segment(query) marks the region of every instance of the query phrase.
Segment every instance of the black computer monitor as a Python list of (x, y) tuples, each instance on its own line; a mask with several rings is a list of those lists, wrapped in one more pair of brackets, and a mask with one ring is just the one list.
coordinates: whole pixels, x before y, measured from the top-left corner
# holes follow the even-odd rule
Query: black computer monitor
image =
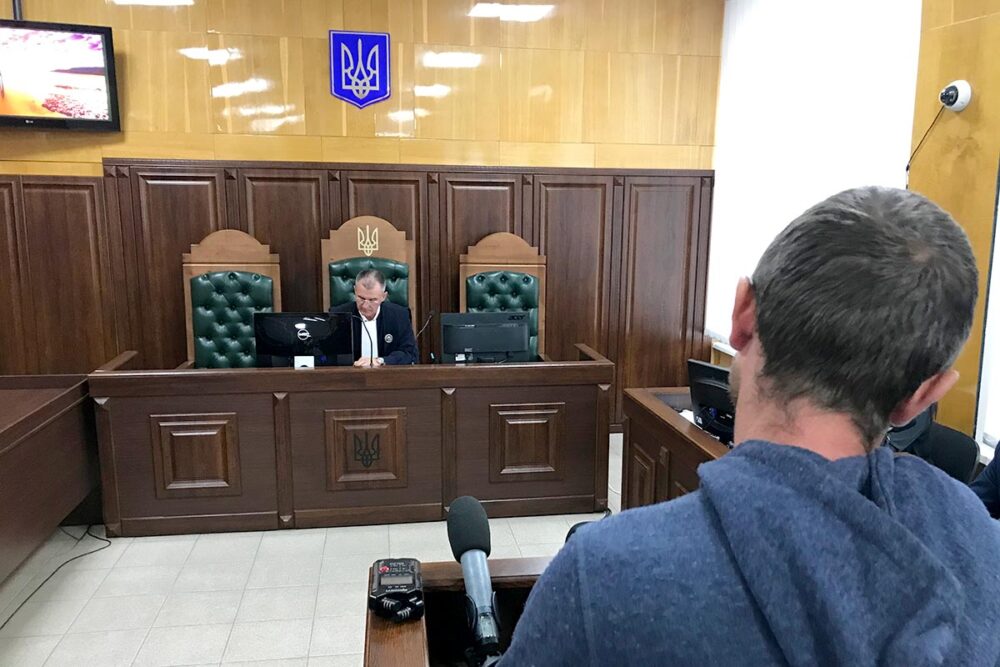
[(350, 313), (255, 313), (253, 323), (258, 367), (302, 367), (310, 364), (296, 363), (296, 356), (308, 363), (310, 357), (314, 366), (351, 366), (354, 361), (354, 350)]
[(530, 314), (523, 312), (503, 312), (481, 313), (441, 313), (442, 339), (442, 363), (473, 362), (492, 363), (514, 361), (534, 361), (530, 352)]
[(689, 359), (688, 364), (690, 390), (692, 406), (695, 422), (699, 427), (717, 437), (725, 444), (731, 445), (733, 440), (735, 408), (729, 395), (729, 369), (700, 361)]

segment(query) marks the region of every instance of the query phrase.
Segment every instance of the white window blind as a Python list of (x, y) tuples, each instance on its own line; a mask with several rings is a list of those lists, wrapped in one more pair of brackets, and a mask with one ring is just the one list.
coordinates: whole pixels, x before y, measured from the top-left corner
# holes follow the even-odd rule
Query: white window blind
[(705, 328), (716, 337), (728, 341), (732, 303), (738, 278), (750, 274), (767, 245), (784, 226), (811, 205), (843, 189), (863, 185), (905, 186), (905, 165), (910, 152), (919, 45), (921, 4), (918, 0), (842, 0), (834, 3), (811, 0), (726, 0), (714, 162), (716, 172)]
[[(996, 232), (994, 232), (994, 245), (992, 250), (989, 283), (986, 298), (986, 319), (980, 375), (980, 383), (976, 421), (976, 440), (994, 450), (1000, 440), (1000, 254), (996, 239)], [(987, 458), (991, 458), (991, 453), (986, 453)]]

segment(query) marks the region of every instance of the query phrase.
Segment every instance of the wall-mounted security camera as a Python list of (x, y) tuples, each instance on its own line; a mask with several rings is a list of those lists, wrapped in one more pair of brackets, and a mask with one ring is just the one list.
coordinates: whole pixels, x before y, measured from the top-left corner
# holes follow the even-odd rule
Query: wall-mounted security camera
[(967, 107), (971, 100), (972, 94), (972, 88), (968, 81), (964, 80), (957, 80), (948, 84), (940, 93), (939, 98), (942, 104), (947, 108), (958, 113)]

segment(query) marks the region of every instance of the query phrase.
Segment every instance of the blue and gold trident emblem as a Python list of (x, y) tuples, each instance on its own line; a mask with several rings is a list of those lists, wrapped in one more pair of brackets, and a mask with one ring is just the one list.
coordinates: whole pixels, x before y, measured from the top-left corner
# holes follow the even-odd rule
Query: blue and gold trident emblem
[(374, 252), (378, 250), (379, 246), (379, 239), (378, 228), (372, 230), (370, 225), (366, 225), (364, 229), (358, 228), (358, 250), (362, 252), (365, 256), (371, 257)]
[(330, 31), (331, 91), (332, 95), (361, 108), (386, 99), (390, 96), (389, 43), (389, 34), (383, 33)]
[(357, 434), (353, 435), (354, 453), (354, 460), (360, 462), (365, 468), (369, 468), (374, 462), (379, 460), (380, 456), (380, 436), (377, 434), (370, 438), (368, 432), (366, 432), (363, 439)]

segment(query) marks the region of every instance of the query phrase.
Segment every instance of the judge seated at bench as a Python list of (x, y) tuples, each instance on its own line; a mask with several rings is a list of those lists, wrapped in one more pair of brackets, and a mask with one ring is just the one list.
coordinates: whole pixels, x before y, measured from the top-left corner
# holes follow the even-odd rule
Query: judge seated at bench
[(387, 301), (386, 279), (380, 271), (368, 268), (356, 276), (354, 288), (355, 301), (331, 308), (331, 313), (348, 313), (352, 315), (352, 328), (356, 361), (354, 367), (379, 367), (385, 365), (404, 365), (417, 363), (419, 354), (412, 327), (409, 309)]

